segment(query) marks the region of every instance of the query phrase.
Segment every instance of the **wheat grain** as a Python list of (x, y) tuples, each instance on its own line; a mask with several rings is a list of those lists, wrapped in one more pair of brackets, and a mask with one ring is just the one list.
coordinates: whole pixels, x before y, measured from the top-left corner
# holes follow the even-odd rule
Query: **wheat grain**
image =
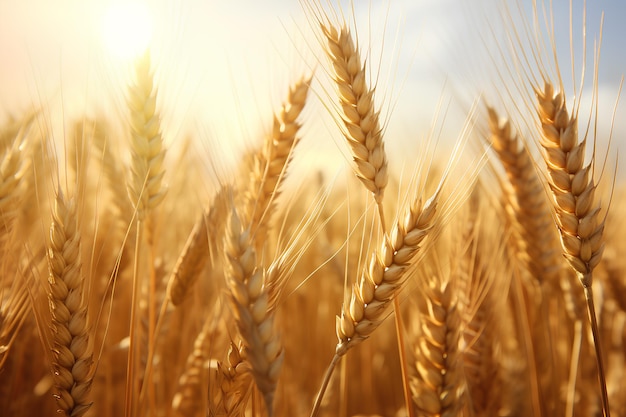
[(213, 383), (210, 387), (211, 392), (209, 409), (215, 415), (242, 416), (251, 393), (252, 378), (249, 366), (243, 359), (241, 355), (242, 346), (238, 347), (233, 343), (231, 343), (225, 365), (219, 362), (211, 367), (211, 380)]

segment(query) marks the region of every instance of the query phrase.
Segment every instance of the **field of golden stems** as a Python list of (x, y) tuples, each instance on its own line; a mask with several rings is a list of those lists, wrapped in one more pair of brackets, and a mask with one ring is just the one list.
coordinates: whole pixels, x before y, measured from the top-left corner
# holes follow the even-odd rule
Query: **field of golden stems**
[[(177, 141), (179, 149), (166, 149), (153, 74), (157, 65), (147, 52), (136, 59), (134, 76), (127, 89), (123, 122), (85, 117), (70, 123), (61, 144), (52, 140), (44, 112), (38, 110), (4, 119), (0, 128), (0, 260), (0, 414), (8, 416), (190, 416), (593, 416), (626, 414), (624, 339), (626, 335), (625, 192), (602, 154), (594, 152), (594, 112), (580, 105), (581, 92), (567, 93), (556, 65), (548, 67), (538, 41), (535, 50), (522, 49), (522, 29), (510, 38), (519, 63), (507, 69), (519, 83), (476, 104), (468, 118), (468, 131), (460, 135), (457, 147), (444, 151), (427, 144), (422, 157), (400, 175), (387, 149), (386, 122), (371, 68), (350, 24), (316, 4), (305, 6), (323, 53), (315, 70), (293, 77), (281, 105), (268, 119), (272, 126), (230, 174), (210, 179), (205, 159), (216, 162), (227, 148), (215, 148), (205, 157), (194, 152), (193, 139)], [(307, 103), (320, 99), (335, 120), (352, 167), (349, 181), (331, 181), (323, 174), (296, 178), (288, 189), (284, 183), (307, 158), (298, 149)], [(508, 94), (516, 106), (493, 104)]]

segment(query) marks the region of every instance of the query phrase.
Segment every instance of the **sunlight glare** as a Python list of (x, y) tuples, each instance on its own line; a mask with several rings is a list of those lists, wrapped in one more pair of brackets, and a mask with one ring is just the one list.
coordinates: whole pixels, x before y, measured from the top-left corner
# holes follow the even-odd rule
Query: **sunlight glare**
[(148, 47), (152, 33), (152, 23), (150, 14), (148, 9), (144, 4), (133, 2), (121, 2), (111, 5), (104, 16), (102, 36), (104, 42), (113, 55), (121, 59), (130, 59), (140, 54)]

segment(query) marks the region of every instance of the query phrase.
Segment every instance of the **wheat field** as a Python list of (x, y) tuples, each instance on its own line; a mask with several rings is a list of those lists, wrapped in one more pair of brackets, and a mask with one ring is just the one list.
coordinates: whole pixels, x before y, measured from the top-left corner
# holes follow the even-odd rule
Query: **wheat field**
[[(307, 43), (314, 65), (300, 64), (283, 87), (283, 98), (254, 143), (237, 156), (234, 168), (210, 168), (235, 149), (215, 142), (203, 148), (192, 134), (173, 141), (165, 137), (163, 107), (155, 74), (160, 66), (148, 49), (134, 59), (132, 76), (116, 109), (120, 118), (87, 115), (66, 121), (62, 139), (53, 135), (46, 107), (4, 116), (0, 124), (0, 409), (3, 416), (352, 416), (626, 416), (626, 397), (622, 395), (626, 360), (626, 238), (626, 190), (617, 172), (612, 148), (598, 147), (599, 123), (613, 124), (616, 117), (597, 96), (597, 49), (586, 51), (592, 62), (571, 86), (566, 80), (575, 64), (558, 60), (549, 5), (535, 5), (533, 14), (517, 27), (505, 9), (500, 15), (508, 36), (493, 44), (493, 61), (503, 59), (488, 90), (476, 92), (459, 135), (439, 143), (446, 110), (417, 147), (420, 155), (406, 166), (393, 158), (404, 151), (387, 135), (392, 107), (368, 47), (359, 39), (359, 24), (348, 7), (303, 1), (302, 8), (313, 34)], [(340, 140), (324, 153), (341, 153), (348, 169), (308, 170), (305, 143), (316, 143), (307, 129), (315, 103), (323, 109)]]

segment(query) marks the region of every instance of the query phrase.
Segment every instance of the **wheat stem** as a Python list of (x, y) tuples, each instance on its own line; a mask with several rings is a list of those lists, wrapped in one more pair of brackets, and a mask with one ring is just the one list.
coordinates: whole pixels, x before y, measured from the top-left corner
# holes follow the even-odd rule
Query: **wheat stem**
[(139, 305), (140, 290), (139, 267), (139, 258), (141, 248), (142, 230), (142, 221), (138, 219), (137, 223), (133, 270), (133, 280), (132, 285), (130, 321), (126, 386), (125, 413), (125, 417), (131, 417), (135, 415), (134, 410), (134, 401), (137, 391), (138, 393), (137, 366), (136, 361), (138, 360), (141, 335), (140, 323), (138, 323), (137, 312)]
[(403, 391), (404, 392), (405, 406), (407, 411), (408, 417), (414, 417), (415, 413), (411, 399), (410, 385), (410, 381), (408, 373), (408, 361), (405, 349), (404, 326), (401, 314), (400, 302), (398, 297), (394, 297), (393, 302), (396, 332), (400, 362)]
[(582, 329), (582, 322), (578, 319), (574, 324), (574, 339), (572, 343), (571, 357), (569, 374), (569, 378), (567, 386), (567, 397), (564, 417), (574, 417), (574, 412), (576, 389), (577, 372), (580, 358), (580, 354), (582, 343), (583, 330)]
[[(593, 336), (595, 351), (597, 364), (599, 381), (602, 397), (603, 415), (606, 417), (610, 416), (609, 400), (606, 383), (606, 377), (603, 359), (602, 349), (600, 343), (600, 335), (596, 315), (592, 288), (591, 285), (584, 287), (584, 291), (588, 309), (588, 316), (591, 324), (591, 328)], [(591, 277), (587, 280), (591, 283)]]
[(314, 401), (310, 417), (317, 417), (322, 401), (324, 395), (330, 381), (335, 368), (338, 362), (342, 357), (337, 353), (335, 353), (325, 373), (319, 390)]

